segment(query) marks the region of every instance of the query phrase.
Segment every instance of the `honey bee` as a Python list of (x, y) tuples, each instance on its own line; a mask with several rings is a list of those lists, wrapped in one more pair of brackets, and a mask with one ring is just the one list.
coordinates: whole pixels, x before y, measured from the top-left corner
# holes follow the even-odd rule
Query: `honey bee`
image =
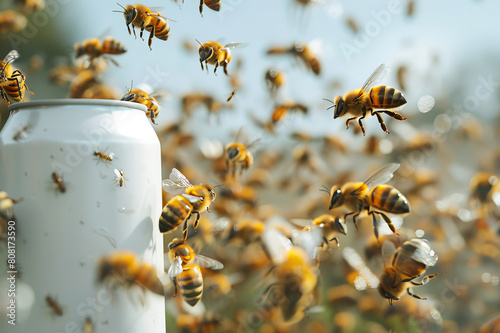
[(478, 333), (496, 333), (500, 332), (500, 315), (497, 315), (487, 322), (482, 326), (481, 327)]
[(69, 91), (70, 98), (82, 98), (87, 90), (99, 83), (98, 82), (97, 74), (95, 71), (88, 69), (89, 70), (84, 70), (80, 72), (72, 79), (70, 84)]
[(51, 177), (58, 191), (62, 192), (60, 193), (65, 193), (66, 189), (66, 187), (61, 176), (60, 176), (55, 172), (54, 171), (51, 175)]
[(377, 222), (375, 214), (379, 214), (388, 225), (392, 232), (396, 234), (396, 230), (390, 219), (385, 213), (401, 215), (410, 213), (410, 205), (406, 198), (395, 188), (384, 183), (391, 179), (394, 171), (398, 169), (400, 165), (396, 163), (392, 163), (381, 168), (373, 174), (364, 182), (348, 182), (341, 187), (337, 185), (333, 186), (329, 192), (327, 188), (322, 189), (331, 195), (329, 209), (345, 205), (351, 212), (344, 215), (344, 221), (349, 215), (353, 215), (353, 221), (357, 230), (356, 218), (365, 210), (369, 215), (372, 215), (375, 235), (378, 239), (378, 233)]
[(284, 84), (286, 80), (286, 75), (282, 72), (275, 69), (270, 68), (266, 71), (265, 76), (265, 81), (268, 88), (272, 96), (273, 95), (274, 96), (279, 88), (284, 85)]
[(27, 12), (28, 13), (32, 11), (36, 11), (43, 10), (45, 7), (45, 0), (15, 0), (15, 1), (20, 7), (23, 12)]
[(23, 30), (27, 25), (28, 20), (24, 15), (12, 10), (7, 10), (0, 13), (0, 34), (6, 36), (10, 32), (17, 32)]
[(302, 61), (310, 71), (311, 70), (314, 74), (319, 75), (321, 71), (321, 65), (319, 60), (308, 46), (300, 43), (295, 43), (289, 48), (278, 47), (272, 48), (267, 51), (267, 54), (289, 54), (293, 55)]
[(175, 229), (185, 221), (183, 228), (183, 240), (187, 239), (187, 221), (193, 213), (197, 215), (194, 225), (194, 231), (197, 229), (200, 217), (200, 212), (206, 209), (208, 211), (209, 206), (215, 199), (215, 193), (212, 186), (203, 183), (195, 186), (191, 184), (187, 178), (177, 169), (173, 168), (168, 179), (163, 180), (163, 188), (166, 192), (177, 195), (171, 199), (163, 209), (160, 217), (159, 224), (160, 232), (164, 233)]
[(153, 13), (150, 8), (140, 4), (132, 5), (128, 5), (124, 7), (118, 4), (125, 11), (113, 11), (123, 13), (126, 21), (126, 25), (129, 33), (131, 36), (130, 24), (132, 24), (132, 30), (134, 33), (134, 38), (136, 35), (134, 27), (140, 28), (140, 38), (142, 38), (143, 32), (145, 30), (151, 33), (148, 39), (148, 45), (151, 51), (151, 48), (153, 37), (157, 37), (158, 39), (166, 41), (169, 37), (170, 29), (167, 18), (158, 13)]
[(153, 95), (155, 94), (148, 95), (145, 91), (140, 89), (131, 87), (129, 91), (120, 99), (123, 101), (128, 101), (137, 103), (147, 106), (147, 111), (146, 116), (151, 119), (152, 123), (156, 125), (155, 119), (159, 114), (159, 104)]
[(243, 171), (249, 168), (253, 165), (254, 160), (253, 155), (248, 149), (257, 142), (255, 141), (250, 144), (246, 146), (238, 142), (233, 142), (226, 145), (224, 152), (224, 156), (228, 173), (232, 180), (234, 180), (237, 174), (241, 175)]
[(342, 218), (333, 216), (328, 214), (325, 214), (318, 217), (311, 221), (310, 220), (294, 219), (290, 222), (298, 226), (303, 227), (303, 231), (309, 232), (317, 228), (321, 229), (321, 242), (316, 246), (319, 247), (326, 246), (330, 249), (331, 248), (330, 243), (331, 241), (335, 241), (340, 250), (340, 244), (336, 235), (340, 234), (347, 235), (347, 227), (344, 220)]
[(346, 20), (346, 22), (349, 27), (354, 33), (358, 33), (359, 32), (359, 28), (356, 22), (352, 17), (348, 17)]
[(62, 307), (58, 304), (56, 300), (49, 295), (47, 295), (45, 299), (46, 302), (49, 307), (51, 308), (54, 315), (61, 316), (63, 315), (63, 311)]
[(230, 102), (234, 95), (235, 95), (236, 91), (236, 89), (234, 89), (231, 93), (229, 97), (228, 97), (226, 101), (229, 102)]
[(177, 316), (177, 325), (180, 330), (180, 333), (192, 333), (197, 332), (208, 333), (215, 332), (219, 326), (220, 327), (222, 323), (222, 319), (220, 314), (206, 313), (200, 316), (196, 316), (189, 314), (181, 314)]
[[(341, 96), (337, 96), (334, 101), (324, 99), (334, 104), (327, 109), (335, 108), (334, 119), (349, 114), (354, 116), (346, 120), (346, 127), (348, 130), (350, 121), (357, 119), (363, 134), (366, 135), (362, 120), (369, 114), (377, 116), (379, 122), (384, 132), (390, 134), (380, 113), (384, 113), (398, 120), (406, 120), (407, 118), (395, 111), (385, 110), (397, 108), (407, 103), (406, 99), (401, 92), (393, 88), (385, 86), (380, 86), (370, 87), (381, 75), (385, 70), (385, 65), (381, 64), (369, 77), (361, 89), (352, 90), (346, 93), (343, 98)], [(382, 109), (375, 112), (374, 109)]]
[(239, 248), (243, 248), (247, 246), (252, 243), (257, 242), (261, 240), (261, 236), (265, 229), (265, 224), (258, 220), (245, 218), (239, 220), (230, 227), (224, 242), (230, 243), (234, 243), (241, 242), (243, 246), (239, 246)]
[(114, 153), (111, 153), (108, 155), (105, 153), (101, 151), (97, 150), (95, 150), (93, 154), (97, 159), (98, 163), (99, 161), (103, 161), (106, 165), (111, 162), (112, 162), (114, 157)]
[[(85, 55), (89, 56), (89, 61), (92, 62), (96, 58), (107, 55), (117, 55), (125, 53), (127, 51), (124, 45), (120, 42), (116, 40), (111, 37), (107, 37), (102, 41), (96, 38), (87, 39), (81, 43), (76, 43), (74, 47), (75, 49), (75, 55), (77, 59)], [(111, 60), (114, 64), (118, 66), (118, 63), (114, 59), (110, 58), (104, 58)]]
[(205, 66), (208, 72), (208, 64), (215, 65), (214, 72), (216, 75), (217, 67), (222, 66), (225, 74), (228, 76), (227, 67), (231, 60), (231, 54), (230, 49), (243, 45), (242, 43), (233, 43), (227, 44), (223, 46), (219, 43), (214, 41), (209, 41), (202, 44), (197, 39), (198, 45), (199, 43), (198, 52), (200, 57), (199, 59), (201, 66), (202, 70), (204, 70), (203, 64), (205, 61)]
[(116, 176), (115, 179), (116, 184), (117, 182), (117, 186), (123, 187), (125, 182), (124, 174), (123, 170), (114, 169), (114, 172)]
[(11, 64), (20, 57), (19, 53), (15, 50), (11, 50), (7, 55), (0, 64), (0, 93), (2, 97), (6, 102), (9, 106), (11, 104), (8, 99), (8, 95), (12, 99), (16, 101), (22, 101), (24, 98), (25, 91), (29, 91), (28, 87), (25, 82), (26, 77), (18, 70), (14, 70)]
[(203, 289), (203, 279), (200, 266), (206, 268), (214, 270), (218, 270), (224, 268), (223, 264), (214, 259), (209, 258), (199, 254), (195, 254), (192, 248), (186, 243), (184, 239), (179, 239), (175, 238), (168, 246), (169, 250), (168, 256), (172, 264), (168, 271), (168, 276), (173, 279), (174, 287), (174, 298), (177, 293), (177, 289), (179, 289), (183, 298), (189, 305), (194, 306), (201, 300)]
[(431, 248), (427, 240), (423, 239), (412, 239), (404, 243), (396, 250), (393, 242), (384, 242), (382, 250), (384, 257), (388, 259), (388, 254), (393, 254), (390, 265), (386, 266), (380, 278), (380, 282), (378, 289), (381, 295), (389, 300), (389, 304), (392, 304), (394, 300), (399, 300), (400, 297), (406, 290), (408, 294), (418, 299), (426, 300), (417, 294), (413, 294), (411, 290), (411, 285), (418, 286), (423, 285), (438, 275), (437, 273), (424, 276), (420, 282), (413, 281), (423, 274), (429, 266), (433, 266), (437, 263), (438, 257)]
[(479, 172), (473, 176), (470, 181), (470, 185), (471, 191), (470, 198), (472, 201), (475, 200), (481, 205), (493, 203), (495, 195), (500, 195), (500, 182), (498, 177), (493, 174), (486, 172)]
[(148, 263), (142, 262), (138, 259), (135, 253), (127, 251), (116, 251), (109, 256), (101, 258), (98, 264), (98, 281), (102, 283), (111, 278), (115, 279), (126, 287), (130, 287), (134, 285), (138, 285), (143, 289), (147, 289), (156, 294), (163, 296), (164, 294), (164, 289), (163, 285), (159, 279), (156, 269)]
[(203, 4), (204, 4), (209, 8), (212, 10), (217, 11), (221, 10), (220, 9), (221, 4), (221, 0), (200, 0), (199, 10), (202, 17), (203, 17), (202, 12), (203, 8)]
[(397, 72), (397, 79), (399, 87), (403, 90), (406, 90), (406, 83), (405, 78), (407, 75), (408, 70), (407, 66), (403, 65), (402, 65), (398, 67)]
[(286, 116), (290, 111), (299, 111), (303, 113), (303, 114), (307, 114), (308, 110), (308, 107), (302, 104), (293, 102), (289, 102), (279, 105), (277, 105), (274, 110), (271, 117), (271, 123), (274, 125), (278, 122), (284, 119)]

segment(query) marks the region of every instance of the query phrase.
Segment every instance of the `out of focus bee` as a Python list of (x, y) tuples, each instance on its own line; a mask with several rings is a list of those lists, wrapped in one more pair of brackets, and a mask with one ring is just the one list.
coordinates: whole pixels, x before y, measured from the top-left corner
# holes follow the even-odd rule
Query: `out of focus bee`
[(302, 104), (293, 102), (289, 102), (281, 105), (277, 105), (274, 110), (271, 119), (271, 121), (273, 125), (282, 120), (283, 120), (290, 111), (299, 111), (303, 113), (303, 114), (307, 114), (308, 110), (308, 107)]
[(127, 251), (116, 251), (108, 256), (100, 259), (97, 270), (98, 272), (98, 281), (102, 283), (109, 279), (114, 279), (128, 288), (132, 287), (134, 285), (140, 286), (143, 289), (147, 289), (156, 294), (163, 296), (164, 294), (164, 289), (163, 285), (159, 279), (158, 274), (155, 268), (149, 264), (141, 261), (138, 259), (135, 253)]
[(390, 265), (386, 266), (380, 278), (380, 283), (378, 287), (379, 292), (383, 297), (388, 299), (390, 305), (395, 300), (399, 300), (400, 296), (406, 291), (410, 295), (418, 299), (426, 300), (419, 295), (411, 293), (411, 285), (417, 286), (424, 285), (439, 274), (431, 274), (426, 276), (419, 282), (413, 281), (423, 274), (429, 266), (433, 266), (437, 263), (438, 257), (431, 248), (427, 240), (423, 239), (411, 239), (398, 248), (397, 250), (392, 242), (384, 242), (382, 250), (384, 258), (388, 259), (388, 255), (392, 255)]
[(153, 37), (157, 37), (158, 39), (166, 41), (169, 36), (170, 29), (167, 18), (158, 13), (153, 13), (151, 9), (141, 4), (122, 6), (118, 4), (125, 11), (116, 11), (124, 14), (128, 31), (131, 35), (130, 25), (132, 24), (132, 29), (136, 38), (135, 27), (140, 29), (140, 38), (142, 38), (143, 32), (145, 30), (149, 32), (148, 45), (151, 50)]
[[(337, 96), (334, 101), (327, 100), (333, 104), (327, 109), (335, 108), (334, 119), (349, 114), (353, 116), (347, 119), (346, 124), (347, 130), (351, 121), (357, 119), (364, 136), (366, 134), (362, 120), (368, 115), (374, 115), (376, 116), (384, 132), (389, 133), (382, 117), (380, 113), (384, 113), (398, 120), (406, 120), (407, 118), (395, 111), (385, 110), (388, 109), (395, 109), (407, 103), (406, 99), (401, 92), (393, 88), (386, 86), (380, 86), (370, 87), (381, 75), (385, 70), (385, 65), (381, 64), (369, 77), (361, 89), (357, 89), (347, 92), (343, 97)], [(374, 109), (382, 109), (375, 112)]]
[(216, 113), (222, 109), (223, 104), (212, 96), (207, 94), (194, 92), (196, 93), (191, 93), (183, 95), (181, 99), (182, 110), (183, 112), (183, 116), (189, 117), (194, 109), (201, 104), (205, 106), (210, 114)]
[(307, 313), (308, 308), (312, 307), (316, 301), (315, 290), (318, 279), (318, 273), (316, 268), (310, 260), (306, 251), (298, 246), (293, 246), (289, 239), (275, 229), (267, 228), (263, 236), (263, 241), (269, 256), (273, 263), (274, 267), (273, 271), (277, 282), (268, 286), (260, 299), (270, 298), (272, 306), (279, 308), (279, 313), (281, 316), (277, 322), (285, 322), (288, 324), (296, 323), (303, 319)]
[(15, 0), (15, 4), (16, 2), (20, 7), (21, 11), (26, 12), (24, 13), (29, 13), (32, 11), (36, 11), (43, 10), (45, 7), (45, 0)]
[(408, 0), (407, 13), (407, 14), (409, 17), (413, 16), (414, 12), (414, 7), (415, 3), (414, 0)]
[(47, 295), (45, 299), (45, 300), (47, 304), (51, 309), (53, 314), (58, 316), (62, 316), (63, 314), (63, 310), (62, 308), (57, 302), (54, 298), (49, 295)]
[(261, 221), (255, 219), (247, 218), (242, 218), (233, 224), (228, 230), (227, 236), (225, 236), (225, 242), (229, 244), (236, 244), (241, 243), (241, 246), (236, 247), (243, 248), (247, 246), (252, 243), (257, 242), (261, 240), (261, 236), (265, 229), (265, 224)]
[(58, 191), (62, 193), (65, 193), (66, 189), (66, 187), (63, 181), (62, 177), (55, 172), (54, 171), (51, 175), (52, 180), (54, 183)]
[(147, 111), (146, 116), (151, 119), (152, 123), (156, 125), (155, 119), (159, 114), (159, 104), (153, 95), (155, 94), (148, 95), (145, 91), (140, 89), (131, 87), (129, 91), (120, 99), (123, 101), (128, 101), (137, 103), (147, 106)]
[[(250, 206), (248, 207), (254, 208), (256, 204), (257, 195), (255, 190), (251, 187), (247, 185), (235, 184), (229, 184), (223, 187), (220, 192), (220, 197), (224, 199), (224, 201), (221, 200), (221, 206), (227, 205), (227, 200), (237, 201), (244, 204)], [(241, 206), (237, 209), (241, 210)]]
[(395, 188), (384, 183), (391, 179), (394, 171), (398, 169), (400, 165), (396, 163), (392, 163), (381, 168), (374, 173), (364, 182), (348, 182), (341, 187), (337, 185), (333, 186), (330, 191), (324, 189), (331, 197), (329, 209), (345, 205), (351, 211), (344, 216), (344, 220), (350, 215), (354, 214), (353, 221), (357, 229), (356, 219), (364, 210), (370, 215), (372, 215), (375, 235), (378, 238), (377, 220), (375, 214), (380, 215), (388, 225), (392, 232), (396, 234), (396, 230), (390, 219), (385, 213), (401, 215), (410, 213), (410, 205), (406, 198)]
[(198, 41), (199, 44), (198, 51), (200, 58), (199, 58), (202, 70), (204, 69), (203, 63), (205, 62), (205, 66), (208, 72), (208, 64), (215, 65), (214, 73), (216, 73), (217, 67), (222, 66), (225, 74), (228, 76), (227, 67), (231, 60), (231, 54), (230, 49), (243, 45), (242, 43), (233, 43), (227, 44), (223, 46), (219, 43), (214, 41), (209, 41), (202, 44)]
[(481, 327), (478, 333), (496, 333), (500, 332), (500, 315), (497, 315), (487, 322), (482, 326)]
[(0, 191), (0, 220), (5, 219), (6, 221), (11, 220), (14, 216), (13, 209), (13, 205), (22, 201), (22, 199), (17, 200), (11, 199), (5, 191)]
[(116, 184), (117, 182), (117, 186), (123, 187), (125, 182), (124, 174), (123, 170), (114, 169), (114, 172), (116, 176), (115, 179)]
[(18, 70), (14, 70), (11, 64), (20, 57), (19, 53), (15, 50), (11, 50), (7, 55), (0, 64), (0, 93), (2, 97), (7, 103), (9, 105), (11, 104), (8, 97), (16, 101), (21, 101), (24, 99), (24, 95), (25, 91), (29, 91), (28, 87), (25, 82), (25, 76)]
[(208, 333), (215, 332), (222, 324), (222, 319), (220, 314), (206, 313), (200, 316), (197, 316), (189, 314), (181, 314), (177, 316), (177, 326), (181, 333), (192, 333), (197, 332)]
[(347, 227), (343, 219), (339, 217), (335, 217), (328, 214), (324, 214), (312, 220), (293, 219), (292, 223), (303, 228), (303, 231), (309, 232), (317, 228), (321, 230), (321, 240), (317, 247), (322, 247), (323, 245), (330, 248), (330, 242), (335, 241), (340, 250), (340, 244), (336, 235), (340, 234), (347, 235)]
[(7, 10), (0, 13), (0, 34), (6, 36), (10, 32), (17, 32), (23, 30), (26, 26), (28, 21), (26, 17), (22, 14), (12, 10)]
[(209, 206), (215, 199), (215, 193), (212, 186), (203, 183), (195, 186), (191, 184), (187, 178), (177, 169), (173, 168), (168, 179), (163, 180), (163, 188), (166, 192), (177, 195), (171, 199), (163, 209), (160, 217), (159, 224), (160, 232), (164, 233), (175, 229), (182, 224), (182, 222), (186, 221), (183, 227), (183, 240), (187, 239), (187, 221), (193, 213), (197, 215), (194, 225), (195, 232), (199, 222), (201, 210), (208, 210)]
[(98, 82), (97, 74), (95, 71), (88, 69), (89, 70), (84, 70), (78, 73), (71, 81), (69, 89), (69, 98), (82, 98), (87, 90), (99, 83)]
[(359, 32), (359, 28), (356, 22), (352, 17), (349, 17), (346, 19), (346, 23), (349, 27), (354, 33), (358, 33)]
[(94, 326), (90, 317), (86, 317), (85, 321), (84, 328), (85, 333), (93, 333), (94, 331)]
[(174, 298), (177, 293), (177, 289), (179, 289), (183, 298), (189, 305), (194, 306), (201, 300), (203, 289), (203, 279), (200, 266), (206, 268), (214, 270), (222, 269), (225, 266), (216, 260), (194, 253), (193, 249), (182, 239), (175, 238), (168, 246), (169, 250), (168, 256), (172, 264), (168, 271), (168, 276), (173, 279), (174, 287)]
[(314, 73), (314, 74), (319, 75), (321, 71), (321, 65), (318, 59), (312, 51), (309, 46), (298, 43), (294, 43), (290, 48), (276, 47), (272, 48), (267, 51), (267, 54), (290, 54), (302, 60), (306, 67)]
[[(493, 196), (500, 196), (500, 183), (499, 179), (496, 175), (486, 172), (479, 172), (473, 176), (470, 181), (470, 186), (471, 190), (470, 199), (471, 201), (475, 200), (481, 205), (493, 203), (495, 198)], [(496, 201), (500, 200), (500, 199), (496, 199)]]
[(121, 93), (118, 89), (109, 85), (101, 83), (97, 83), (92, 85), (84, 91), (81, 97), (88, 99), (107, 99), (114, 100), (118, 99)]
[(249, 149), (258, 141), (255, 141), (247, 145), (242, 144), (238, 142), (233, 142), (226, 145), (224, 152), (224, 156), (226, 163), (228, 174), (231, 180), (235, 180), (236, 175), (241, 175), (243, 171), (249, 168), (253, 165), (254, 160), (253, 155)]
[[(81, 56), (88, 55), (90, 63), (96, 58), (107, 55), (117, 55), (125, 53), (127, 51), (124, 45), (120, 42), (116, 40), (111, 37), (108, 37), (101, 41), (97, 38), (93, 38), (85, 40), (81, 43), (76, 43), (74, 47), (75, 49), (75, 54), (76, 58), (83, 57)], [(104, 58), (111, 60), (114, 64), (118, 66), (118, 63), (114, 59), (110, 58)]]
[(403, 65), (402, 65), (398, 67), (397, 72), (397, 79), (399, 87), (403, 90), (406, 90), (406, 82), (405, 78), (407, 75), (408, 70), (407, 66)]
[(274, 96), (279, 88), (285, 83), (286, 79), (286, 75), (282, 72), (272, 68), (270, 68), (266, 71), (265, 76), (265, 78), (266, 84), (272, 96), (273, 95)]
[(228, 97), (226, 101), (229, 102), (230, 102), (232, 98), (233, 98), (236, 92), (236, 89), (234, 89), (231, 93), (229, 97)]
[(111, 162), (112, 162), (114, 157), (114, 153), (110, 153), (109, 155), (99, 150), (95, 150), (93, 154), (97, 159), (97, 161), (103, 161), (106, 165)]

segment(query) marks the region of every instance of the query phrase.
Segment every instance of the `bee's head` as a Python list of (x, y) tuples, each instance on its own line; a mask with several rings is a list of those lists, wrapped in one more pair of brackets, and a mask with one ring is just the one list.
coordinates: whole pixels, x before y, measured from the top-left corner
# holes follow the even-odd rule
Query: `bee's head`
[(197, 40), (196, 40), (200, 45), (198, 49), (198, 52), (200, 57), (200, 61), (204, 61), (210, 58), (212, 55), (214, 51), (210, 46), (202, 44)]
[(334, 101), (335, 106), (334, 119), (335, 119), (345, 114), (344, 107), (344, 100), (341, 96), (337, 96)]
[(329, 210), (331, 210), (333, 208), (338, 207), (342, 205), (344, 201), (344, 197), (340, 188), (338, 185), (336, 185), (332, 187), (330, 191), (331, 195), (331, 199), (330, 201)]
[(336, 227), (342, 234), (347, 235), (347, 230), (346, 225), (343, 219), (337, 217), (336, 219), (335, 217), (334, 223)]

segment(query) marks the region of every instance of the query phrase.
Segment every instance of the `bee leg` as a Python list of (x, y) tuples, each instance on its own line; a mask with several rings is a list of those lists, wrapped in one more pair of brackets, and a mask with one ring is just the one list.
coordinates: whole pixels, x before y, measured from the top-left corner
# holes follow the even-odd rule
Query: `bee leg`
[(376, 218), (375, 213), (376, 212), (372, 211), (368, 214), (371, 215), (372, 215), (374, 231), (375, 236), (376, 236), (377, 241), (379, 241), (379, 237), (378, 224)]
[(0, 86), (0, 93), (1, 95), (3, 100), (5, 100), (5, 102), (9, 105), (11, 104), (2, 88)]
[(228, 76), (227, 67), (228, 63), (227, 65), (227, 62), (224, 62), (223, 65), (224, 72), (226, 76)]
[(203, 8), (203, 0), (200, 0), (199, 10), (201, 15), (202, 18), (203, 16), (202, 12)]
[(178, 289), (177, 280), (178, 279), (174, 278), (171, 280), (173, 281), (174, 289), (174, 293), (173, 297), (176, 297), (177, 295)]
[(186, 240), (188, 235), (187, 221), (188, 221), (191, 215), (191, 213), (185, 221), (184, 220), (183, 231), (183, 240)]
[(145, 29), (145, 23), (143, 22), (141, 26), (140, 34), (140, 38), (143, 40), (144, 40), (143, 36), (143, 32)]
[[(344, 215), (344, 221), (346, 221), (347, 217), (350, 215), (354, 214), (356, 212), (350, 212), (352, 213), (348, 213)], [(355, 219), (353, 219), (353, 222), (356, 228), (356, 231), (358, 231), (358, 227), (356, 223)]]
[(391, 219), (386, 215), (380, 212), (373, 212), (381, 215), (384, 220), (388, 225), (391, 230), (394, 234), (399, 235), (396, 231), (396, 230), (393, 224), (392, 223)]
[(145, 28), (151, 27), (151, 31), (148, 39), (148, 45), (150, 49), (151, 50), (152, 50), (151, 46), (155, 31), (155, 26), (153, 25), (151, 25)]
[(271, 291), (277, 287), (278, 287), (278, 283), (274, 283), (270, 285), (264, 290), (264, 291), (262, 295), (261, 295), (257, 301), (258, 303), (262, 304), (264, 300), (268, 297)]
[(331, 247), (327, 238), (325, 237), (323, 237), (323, 242), (327, 247), (328, 245), (329, 250), (331, 250)]
[(431, 274), (424, 277), (421, 281), (422, 282), (417, 282), (411, 281), (412, 284), (416, 286), (421, 286), (427, 284), (429, 281), (430, 280), (434, 278), (439, 274), (437, 273), (433, 274)]
[(351, 121), (356, 119), (356, 117), (352, 117), (352, 118), (347, 119), (346, 124), (346, 129), (350, 128), (349, 127), (349, 124)]
[(214, 73), (216, 76), (216, 71), (219, 65), (219, 64), (217, 61), (215, 64)]
[(382, 130), (388, 134), (390, 134), (390, 131), (387, 130), (385, 123), (382, 117), (379, 112), (372, 112), (373, 115), (374, 113), (377, 117), (382, 129), (384, 129)]
[(198, 215), (197, 216), (193, 226), (194, 230), (196, 231), (198, 227), (200, 219), (200, 213), (198, 212), (192, 212)]
[(392, 117), (397, 120), (407, 120), (407, 117), (402, 116), (400, 113), (393, 111), (385, 110), (381, 110), (377, 112), (382, 112)]
[(422, 300), (426, 300), (426, 298), (424, 298), (419, 295), (412, 293), (411, 288), (407, 288), (407, 293), (411, 296), (418, 299)]
[(204, 70), (203, 62), (200, 58), (200, 62), (202, 70)]
[(329, 241), (333, 241), (333, 239), (336, 243), (339, 250), (340, 250), (340, 244), (337, 238), (335, 237), (334, 237)]
[(358, 117), (358, 122), (362, 131), (362, 132), (364, 136), (366, 135), (363, 123), (362, 122), (362, 118), (363, 120), (366, 116), (366, 113), (364, 112), (362, 116), (359, 119)]

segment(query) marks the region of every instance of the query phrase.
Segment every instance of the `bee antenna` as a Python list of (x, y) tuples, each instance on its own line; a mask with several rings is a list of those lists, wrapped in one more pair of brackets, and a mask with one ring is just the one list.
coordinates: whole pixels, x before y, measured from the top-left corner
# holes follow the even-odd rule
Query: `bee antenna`
[(335, 103), (331, 100), (329, 99), (323, 98), (323, 100), (325, 100), (333, 104), (333, 105), (327, 108), (328, 111), (330, 109), (336, 107)]
[(225, 184), (220, 184), (213, 186), (213, 188), (215, 188), (225, 186)]
[(321, 191), (326, 192), (330, 197), (331, 195), (331, 193), (329, 189), (324, 185), (323, 184), (321, 189), (318, 190)]
[(195, 39), (200, 46), (203, 46), (202, 43), (201, 43), (196, 39)]

